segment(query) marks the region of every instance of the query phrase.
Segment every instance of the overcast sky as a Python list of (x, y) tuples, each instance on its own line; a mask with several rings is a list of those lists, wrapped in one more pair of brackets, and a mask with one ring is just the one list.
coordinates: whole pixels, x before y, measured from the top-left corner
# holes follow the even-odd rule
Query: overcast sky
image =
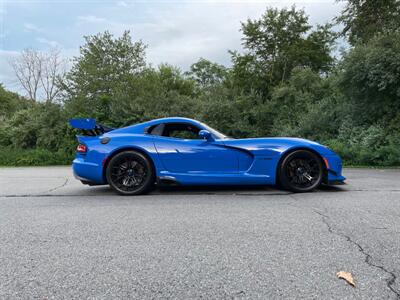
[(201, 57), (226, 65), (230, 64), (229, 50), (241, 50), (240, 22), (260, 17), (267, 7), (289, 7), (294, 4), (299, 8), (304, 8), (312, 24), (326, 23), (339, 13), (343, 4), (332, 0), (306, 0), (300, 1), (290, 0), (274, 1), (221, 1), (202, 0), (182, 1), (159, 1), (105, 0), (0, 0), (0, 82), (10, 89), (17, 91), (18, 86), (8, 61), (25, 47), (45, 50), (52, 46), (59, 46), (66, 57), (70, 58), (79, 54), (79, 46), (83, 44), (83, 36), (94, 34), (107, 30), (116, 35), (120, 35), (125, 30), (130, 30), (134, 40), (141, 39), (147, 46), (147, 61), (155, 66), (164, 61), (177, 66), (186, 71), (190, 65)]

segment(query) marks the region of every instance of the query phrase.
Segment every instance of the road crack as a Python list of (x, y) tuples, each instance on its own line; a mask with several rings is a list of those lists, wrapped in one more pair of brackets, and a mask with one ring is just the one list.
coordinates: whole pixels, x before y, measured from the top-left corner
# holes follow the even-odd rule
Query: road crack
[(313, 208), (311, 209), (321, 217), (322, 221), (326, 226), (329, 232), (330, 233), (346, 239), (350, 243), (357, 247), (360, 252), (365, 256), (364, 262), (370, 266), (376, 268), (380, 270), (390, 277), (385, 281), (387, 286), (396, 296), (396, 298), (400, 299), (400, 292), (396, 290), (393, 286), (396, 281), (397, 277), (395, 273), (388, 270), (383, 266), (375, 264), (372, 257), (358, 242), (354, 240), (349, 236), (343, 233), (341, 233), (333, 229), (332, 225), (329, 223), (330, 217), (317, 210)]
[[(0, 197), (10, 198), (19, 197), (33, 197), (52, 196), (58, 196), (58, 195), (52, 194), (50, 194), (50, 193), (55, 191), (66, 186), (69, 181), (69, 179), (68, 178), (64, 178), (63, 177), (64, 181), (62, 184), (42, 192), (35, 193), (29, 194), (10, 194), (0, 195)], [(64, 196), (62, 195), (60, 195), (60, 196)]]
[(44, 193), (47, 193), (52, 192), (56, 190), (66, 186), (69, 180), (68, 178), (63, 178), (65, 179), (63, 183), (63, 184), (60, 185), (45, 191)]

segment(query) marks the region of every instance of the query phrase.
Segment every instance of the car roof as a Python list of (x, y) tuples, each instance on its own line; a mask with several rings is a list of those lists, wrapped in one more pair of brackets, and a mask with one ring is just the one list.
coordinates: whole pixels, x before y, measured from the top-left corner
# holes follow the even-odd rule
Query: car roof
[(146, 122), (145, 122), (141, 124), (146, 124), (147, 123), (153, 125), (161, 123), (166, 123), (183, 122), (194, 123), (198, 123), (200, 122), (193, 119), (181, 117), (165, 117), (167, 118), (162, 118), (156, 119)]
[(162, 123), (181, 123), (183, 122), (201, 126), (200, 122), (193, 119), (180, 117), (168, 117), (164, 118), (161, 118), (137, 124), (122, 128), (117, 129), (112, 132), (117, 133), (122, 133), (124, 132), (129, 133), (127, 132), (132, 133), (143, 134), (146, 128)]

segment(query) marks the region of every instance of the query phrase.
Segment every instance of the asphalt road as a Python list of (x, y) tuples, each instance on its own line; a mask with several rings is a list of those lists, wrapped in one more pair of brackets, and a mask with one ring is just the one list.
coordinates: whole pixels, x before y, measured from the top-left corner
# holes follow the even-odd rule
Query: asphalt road
[[(145, 196), (127, 197), (117, 196), (106, 187), (86, 187), (74, 179), (68, 167), (47, 167), (43, 168), (0, 168), (0, 298), (46, 299), (123, 298), (149, 299), (159, 298), (252, 299), (293, 298), (352, 299), (400, 299), (400, 170), (348, 169), (344, 171), (348, 184), (339, 188), (325, 188), (316, 192), (304, 194), (294, 194), (270, 188), (241, 188), (169, 189), (155, 192)], [(347, 271), (352, 273), (356, 283), (355, 289), (335, 276), (338, 271)]]

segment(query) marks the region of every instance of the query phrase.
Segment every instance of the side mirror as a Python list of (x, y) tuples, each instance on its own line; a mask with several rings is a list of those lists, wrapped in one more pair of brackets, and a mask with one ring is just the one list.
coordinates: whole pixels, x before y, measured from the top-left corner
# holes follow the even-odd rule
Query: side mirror
[(205, 139), (210, 142), (213, 141), (214, 141), (214, 139), (211, 134), (208, 130), (200, 130), (198, 134), (201, 139)]

